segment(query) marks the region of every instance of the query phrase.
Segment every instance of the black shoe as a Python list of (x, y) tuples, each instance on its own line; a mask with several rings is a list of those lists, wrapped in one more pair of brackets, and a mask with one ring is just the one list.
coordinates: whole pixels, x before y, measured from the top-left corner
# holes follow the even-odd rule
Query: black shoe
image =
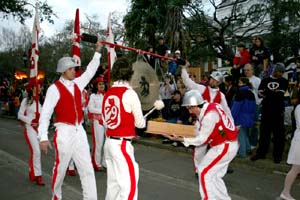
[(162, 143), (165, 144), (171, 144), (172, 142), (172, 141), (168, 139), (166, 139), (162, 140)]
[(227, 172), (227, 174), (232, 174), (234, 171), (232, 168), (228, 167)]
[(273, 160), (275, 164), (281, 164), (279, 163), (283, 160), (280, 158), (274, 158)]
[(255, 161), (261, 159), (265, 159), (265, 156), (262, 156), (258, 154), (256, 154), (250, 158), (251, 161)]
[(199, 176), (198, 178), (198, 174), (199, 173), (195, 172), (195, 176), (198, 180)]

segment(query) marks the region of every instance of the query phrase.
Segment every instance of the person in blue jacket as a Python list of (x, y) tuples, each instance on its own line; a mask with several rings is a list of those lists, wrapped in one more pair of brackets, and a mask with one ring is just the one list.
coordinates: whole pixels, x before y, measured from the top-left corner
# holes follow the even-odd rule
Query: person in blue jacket
[(231, 110), (234, 121), (236, 126), (239, 127), (238, 139), (240, 146), (238, 152), (238, 157), (246, 157), (247, 153), (251, 151), (249, 140), (249, 136), (250, 128), (253, 127), (254, 122), (255, 118), (255, 112), (256, 106), (255, 97), (252, 91), (251, 90), (251, 83), (250, 83), (248, 78), (244, 77), (241, 77), (238, 84), (239, 88), (236, 94), (232, 103), (232, 107)]

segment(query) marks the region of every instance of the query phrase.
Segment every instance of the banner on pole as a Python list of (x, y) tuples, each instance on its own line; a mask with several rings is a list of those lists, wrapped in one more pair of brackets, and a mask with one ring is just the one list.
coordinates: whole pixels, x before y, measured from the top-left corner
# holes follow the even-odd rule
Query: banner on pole
[(30, 84), (32, 84), (37, 85), (38, 67), (39, 54), (38, 43), (38, 39), (40, 30), (39, 15), (38, 11), (39, 7), (37, 3), (35, 9), (35, 15), (33, 27), (32, 34), (32, 42), (30, 60), (30, 81), (29, 79)]
[[(117, 58), (116, 52), (115, 50), (115, 46), (107, 45), (106, 46), (108, 53), (108, 65), (109, 69), (111, 69), (114, 63)], [(111, 13), (109, 13), (108, 21), (107, 25), (106, 42), (109, 42), (114, 44), (114, 36), (112, 32), (111, 21)]]
[[(81, 57), (80, 44), (80, 25), (79, 14), (79, 10), (77, 7), (76, 12), (74, 24), (74, 33), (72, 33), (76, 36), (73, 42), (72, 49), (72, 56), (75, 60), (76, 64), (79, 64), (81, 66), (81, 60), (80, 55)], [(80, 66), (79, 68), (76, 72), (75, 77), (79, 77), (81, 74), (81, 68)]]

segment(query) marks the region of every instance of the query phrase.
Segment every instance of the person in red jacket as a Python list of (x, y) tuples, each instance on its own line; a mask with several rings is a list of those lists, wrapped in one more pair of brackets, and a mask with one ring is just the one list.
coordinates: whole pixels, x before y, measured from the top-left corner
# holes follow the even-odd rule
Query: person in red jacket
[(247, 64), (251, 62), (250, 58), (250, 54), (248, 50), (246, 48), (245, 44), (241, 42), (241, 43), (238, 44), (238, 49), (234, 58), (233, 59), (233, 68), (231, 69), (231, 73), (234, 78), (236, 84), (237, 84), (239, 79), (243, 74), (243, 67)]
[(200, 189), (200, 194), (203, 200), (219, 199), (226, 200), (230, 200), (224, 181), (222, 179), (226, 173), (230, 162), (231, 162), (238, 152), (237, 130), (232, 119), (224, 110), (220, 104), (214, 103), (208, 103), (205, 101), (197, 90), (190, 90), (185, 94), (182, 105), (183, 106), (187, 107), (190, 113), (197, 115), (197, 121), (194, 138), (187, 138), (174, 135), (164, 135), (171, 140), (180, 141), (186, 146), (193, 145), (200, 147), (209, 145), (210, 147), (207, 152), (203, 151), (199, 157), (200, 161), (196, 167), (197, 167)]
[(135, 160), (133, 146), (131, 142), (132, 138), (136, 137), (135, 127), (140, 128), (144, 128), (146, 124), (142, 111), (141, 104), (137, 94), (129, 84), (129, 82), (133, 74), (132, 66), (129, 63), (126, 58), (119, 58), (113, 65), (111, 72), (111, 77), (114, 82), (111, 88), (104, 95), (102, 106), (102, 113), (106, 130), (106, 135), (107, 137), (104, 146), (104, 156), (107, 167), (107, 185), (106, 200), (122, 200), (126, 199), (131, 200), (136, 200), (138, 195), (137, 192), (137, 188), (139, 176), (139, 168), (138, 164)]

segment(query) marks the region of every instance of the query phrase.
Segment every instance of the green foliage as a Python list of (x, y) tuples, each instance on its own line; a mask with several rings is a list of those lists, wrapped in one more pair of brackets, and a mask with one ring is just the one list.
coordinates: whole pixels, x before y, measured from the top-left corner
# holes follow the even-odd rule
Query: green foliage
[(158, 37), (163, 36), (166, 42), (170, 48), (173, 53), (177, 49), (181, 50), (184, 56), (188, 53), (187, 49), (190, 45), (187, 33), (183, 23), (184, 16), (184, 12), (186, 8), (191, 2), (191, 0), (168, 0), (164, 1), (156, 0), (131, 0), (131, 7), (129, 11), (125, 16), (123, 20), (125, 28), (125, 38), (128, 42), (128, 45), (137, 48), (141, 49), (145, 49), (149, 44), (155, 48), (158, 44)]
[[(2, 17), (5, 18), (9, 18), (7, 17), (12, 16), (17, 19), (20, 23), (24, 24), (24, 23), (27, 18), (31, 18), (34, 14), (34, 9), (28, 9), (35, 7), (26, 0), (1, 0), (0, 3), (0, 12), (2, 13)], [(39, 12), (41, 13), (40, 15), (40, 19), (41, 21), (46, 20), (50, 23), (55, 23), (52, 19), (53, 16), (56, 16), (52, 9), (51, 5), (50, 7), (46, 2), (39, 2), (40, 8)]]

